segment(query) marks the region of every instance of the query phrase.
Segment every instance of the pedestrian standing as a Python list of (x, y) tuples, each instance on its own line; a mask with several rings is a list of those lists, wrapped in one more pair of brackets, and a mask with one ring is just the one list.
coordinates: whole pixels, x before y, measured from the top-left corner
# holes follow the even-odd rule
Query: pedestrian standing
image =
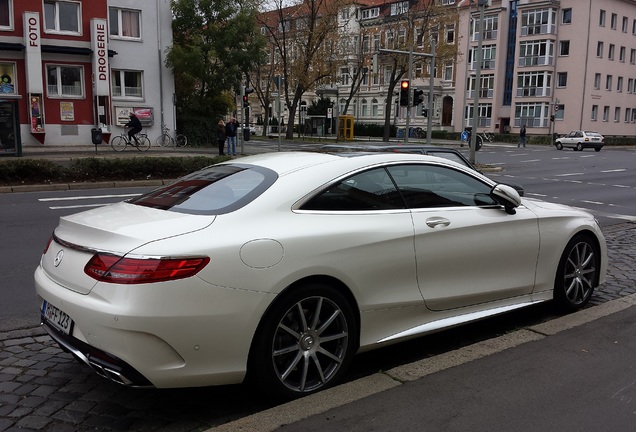
[(237, 130), (238, 128), (236, 120), (233, 116), (225, 127), (225, 132), (227, 139), (227, 154), (229, 155), (236, 156), (236, 150)]
[(220, 156), (224, 156), (225, 155), (224, 150), (226, 138), (225, 125), (226, 127), (225, 123), (222, 119), (218, 121), (217, 130), (217, 135), (218, 151)]
[(519, 139), (518, 148), (521, 147), (522, 144), (525, 149), (526, 145), (526, 128), (525, 124), (520, 128)]

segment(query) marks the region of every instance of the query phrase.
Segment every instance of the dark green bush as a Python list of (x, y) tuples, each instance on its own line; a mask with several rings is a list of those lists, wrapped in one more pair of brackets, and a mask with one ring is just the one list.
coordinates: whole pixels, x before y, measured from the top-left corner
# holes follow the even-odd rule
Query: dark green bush
[(170, 179), (179, 177), (220, 161), (218, 157), (172, 157), (168, 158), (152, 157), (143, 157), (126, 159), (88, 158), (75, 159), (67, 168), (51, 161), (42, 159), (30, 159), (8, 160), (0, 162), (0, 184), (5, 185), (33, 184), (71, 182), (119, 181), (156, 179)]

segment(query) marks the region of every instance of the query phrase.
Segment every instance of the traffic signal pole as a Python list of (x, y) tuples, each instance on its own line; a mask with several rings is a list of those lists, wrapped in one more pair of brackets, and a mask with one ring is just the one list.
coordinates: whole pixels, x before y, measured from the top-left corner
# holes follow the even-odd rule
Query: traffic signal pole
[(410, 102), (411, 98), (411, 90), (410, 85), (412, 78), (413, 56), (430, 57), (431, 59), (431, 64), (429, 76), (429, 98), (428, 103), (427, 134), (427, 145), (431, 145), (432, 129), (432, 122), (431, 118), (432, 114), (433, 94), (434, 86), (434, 78), (433, 73), (436, 59), (435, 58), (435, 41), (432, 39), (432, 53), (415, 53), (413, 50), (413, 44), (410, 45), (409, 51), (405, 51), (385, 49), (379, 49), (380, 52), (407, 54), (409, 55), (408, 64), (408, 79), (409, 85), (408, 96), (409, 102), (407, 106), (406, 119), (405, 144), (408, 143), (410, 123), (410, 112), (412, 105)]

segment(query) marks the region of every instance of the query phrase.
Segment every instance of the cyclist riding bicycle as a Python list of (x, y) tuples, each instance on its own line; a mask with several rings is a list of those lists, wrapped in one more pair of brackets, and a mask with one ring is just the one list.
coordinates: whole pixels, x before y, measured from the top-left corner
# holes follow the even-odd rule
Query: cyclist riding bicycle
[(135, 145), (140, 145), (135, 135), (142, 131), (143, 127), (140, 121), (132, 111), (129, 115), (130, 121), (123, 126), (127, 127), (131, 127), (128, 132), (129, 141), (131, 141), (131, 143), (134, 138)]

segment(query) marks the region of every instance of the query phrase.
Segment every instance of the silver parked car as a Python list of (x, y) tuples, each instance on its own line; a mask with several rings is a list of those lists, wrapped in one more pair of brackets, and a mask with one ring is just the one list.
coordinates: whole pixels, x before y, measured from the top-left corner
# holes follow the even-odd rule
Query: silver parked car
[(604, 138), (600, 133), (593, 131), (587, 131), (575, 130), (566, 135), (555, 140), (555, 145), (558, 150), (561, 150), (565, 147), (571, 148), (577, 151), (581, 151), (586, 148), (594, 148), (595, 151), (599, 152), (604, 145)]

